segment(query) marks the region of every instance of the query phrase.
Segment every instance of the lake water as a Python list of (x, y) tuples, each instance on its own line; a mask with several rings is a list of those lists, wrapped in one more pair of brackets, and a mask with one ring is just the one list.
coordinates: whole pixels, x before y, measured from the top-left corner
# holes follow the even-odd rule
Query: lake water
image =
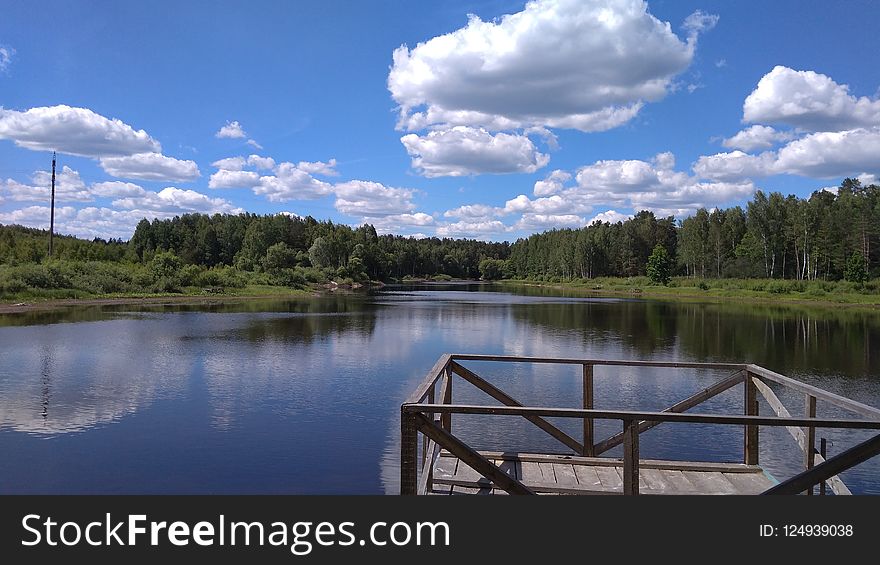
[[(452, 284), (392, 287), (370, 294), (351, 294), (293, 301), (250, 301), (216, 306), (84, 307), (0, 317), (0, 493), (397, 493), (400, 405), (444, 352), (717, 362), (752, 362), (870, 405), (880, 406), (880, 313), (867, 311), (759, 305), (672, 302), (622, 298), (585, 298), (526, 287), (512, 292), (488, 285)], [(596, 368), (596, 408), (660, 410), (718, 380), (730, 372)], [(471, 368), (526, 404), (578, 407), (581, 392), (578, 366), (469, 363)], [(662, 424), (641, 436), (642, 457), (727, 461), (741, 459), (742, 427)], [(456, 417), (454, 431), (483, 449), (559, 449), (563, 446), (518, 418)], [(761, 463), (781, 479), (800, 469), (801, 457), (787, 431), (761, 428)], [(842, 475), (855, 493), (880, 493), (880, 457)], [(742, 393), (738, 386), (695, 410), (741, 413)], [(831, 440), (831, 455), (869, 436), (868, 432), (818, 432)], [(457, 379), (454, 401), (482, 401), (480, 394)], [(803, 397), (776, 389), (793, 414), (803, 414)], [(819, 416), (848, 416), (820, 400)], [(597, 424), (597, 438), (617, 431), (617, 422)], [(560, 421), (576, 437), (577, 423)]]

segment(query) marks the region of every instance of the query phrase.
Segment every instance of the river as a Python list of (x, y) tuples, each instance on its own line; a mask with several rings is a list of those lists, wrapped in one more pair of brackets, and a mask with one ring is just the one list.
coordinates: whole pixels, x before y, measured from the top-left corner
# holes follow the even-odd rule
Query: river
[[(631, 298), (582, 297), (531, 287), (514, 288), (475, 284), (434, 284), (385, 288), (369, 294), (343, 294), (296, 300), (257, 300), (210, 306), (87, 306), (0, 316), (0, 493), (353, 493), (374, 494), (398, 491), (399, 406), (443, 352), (714, 362), (751, 362), (867, 404), (880, 407), (880, 314), (865, 310), (758, 304), (680, 302)], [(596, 408), (660, 410), (728, 375), (723, 372), (602, 368), (595, 375)], [(742, 433), (740, 427), (662, 424), (641, 436), (642, 457), (724, 461), (741, 459)], [(577, 367), (485, 364), (469, 365), (524, 404), (577, 407), (581, 395)], [(463, 416), (453, 429), (482, 449), (560, 449), (553, 439), (522, 420)], [(761, 428), (761, 463), (779, 479), (792, 475), (803, 461), (785, 430)], [(880, 457), (842, 475), (854, 493), (880, 493)], [(738, 387), (696, 409), (741, 414), (742, 394)], [(865, 432), (817, 432), (828, 439), (831, 456), (869, 435)], [(776, 390), (795, 415), (803, 414), (803, 397)], [(478, 390), (457, 385), (455, 401), (481, 400)], [(839, 417), (847, 415), (820, 401), (819, 416)], [(610, 422), (597, 425), (597, 438), (618, 431)], [(559, 422), (574, 434), (575, 422)]]

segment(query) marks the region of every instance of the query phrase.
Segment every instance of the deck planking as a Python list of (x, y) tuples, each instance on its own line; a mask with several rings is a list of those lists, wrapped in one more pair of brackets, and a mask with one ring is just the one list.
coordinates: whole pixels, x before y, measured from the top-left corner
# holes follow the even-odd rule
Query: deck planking
[[(617, 459), (558, 456), (543, 454), (524, 454), (483, 452), (486, 457), (505, 472), (540, 494), (623, 494), (622, 461)], [(650, 460), (639, 468), (640, 494), (655, 495), (745, 495), (758, 494), (776, 484), (759, 466), (751, 465)], [(449, 453), (443, 451), (435, 464), (432, 495), (507, 495), (505, 491), (497, 488), (487, 479)]]

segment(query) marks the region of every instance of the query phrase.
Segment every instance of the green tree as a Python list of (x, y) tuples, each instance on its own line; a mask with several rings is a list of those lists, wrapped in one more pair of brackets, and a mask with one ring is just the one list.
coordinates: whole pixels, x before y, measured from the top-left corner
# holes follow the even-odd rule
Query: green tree
[(506, 266), (504, 261), (495, 259), (487, 258), (480, 261), (479, 266), (480, 275), (483, 280), (497, 280), (502, 278)]
[(646, 268), (647, 274), (651, 281), (657, 284), (667, 285), (671, 281), (672, 263), (671, 258), (665, 247), (657, 243), (648, 259)]
[(844, 277), (847, 281), (858, 283), (865, 283), (868, 279), (868, 274), (866, 269), (864, 256), (860, 252), (855, 252), (848, 259), (845, 270)]

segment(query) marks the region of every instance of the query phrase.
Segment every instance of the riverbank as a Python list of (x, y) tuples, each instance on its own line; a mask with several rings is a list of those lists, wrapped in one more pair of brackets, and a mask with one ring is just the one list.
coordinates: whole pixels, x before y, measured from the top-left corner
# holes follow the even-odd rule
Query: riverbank
[(550, 282), (527, 280), (504, 280), (496, 282), (504, 286), (523, 286), (578, 293), (587, 296), (618, 296), (653, 298), (672, 300), (725, 302), (732, 301), (754, 303), (784, 303), (830, 307), (854, 307), (880, 310), (880, 294), (875, 287), (878, 281), (872, 281), (862, 286), (863, 292), (855, 292), (856, 286), (843, 282), (734, 279), (707, 280), (675, 278), (669, 286), (654, 285), (645, 277), (609, 278), (585, 279), (568, 282)]
[(190, 289), (185, 293), (127, 294), (96, 296), (86, 296), (70, 298), (41, 298), (0, 300), (0, 314), (11, 314), (71, 307), (94, 306), (141, 305), (157, 306), (166, 305), (208, 305), (269, 298), (301, 298), (316, 297), (330, 289), (295, 289), (284, 287), (264, 285), (252, 285), (241, 288), (225, 289), (221, 292), (204, 291), (205, 289)]

